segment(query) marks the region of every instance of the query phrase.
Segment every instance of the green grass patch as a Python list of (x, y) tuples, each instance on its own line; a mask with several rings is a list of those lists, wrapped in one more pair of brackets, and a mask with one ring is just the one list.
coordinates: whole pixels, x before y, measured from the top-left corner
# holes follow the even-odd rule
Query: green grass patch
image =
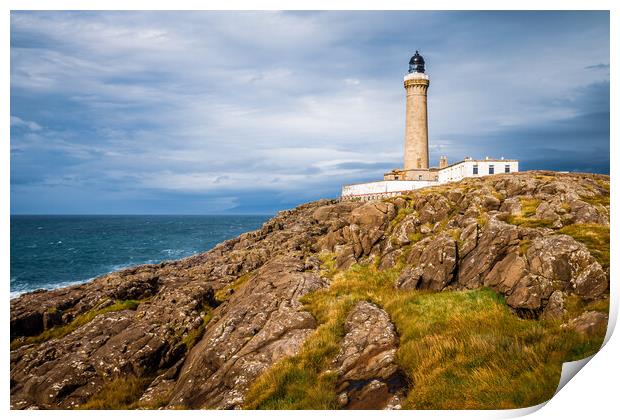
[(501, 296), (489, 289), (441, 292), (405, 291), (394, 289), (393, 284), (401, 268), (379, 271), (373, 266), (353, 265), (349, 270), (335, 275), (330, 287), (305, 295), (302, 303), (317, 319), (319, 326), (306, 342), (299, 354), (275, 364), (253, 384), (246, 397), (246, 408), (281, 409), (332, 409), (336, 407), (336, 378), (329, 365), (337, 353), (344, 333), (344, 321), (348, 312), (358, 300), (370, 301), (384, 308), (389, 314), (400, 336), (400, 344), (397, 354), (399, 365), (411, 382), (404, 408), (427, 409), (493, 409), (526, 407), (546, 401), (553, 395), (559, 379), (562, 362), (590, 356), (601, 347), (603, 336), (586, 337), (560, 327), (557, 322), (520, 319), (510, 312)]
[(536, 212), (536, 210), (540, 204), (542, 200), (533, 198), (531, 199), (524, 198), (520, 198), (521, 212), (521, 216), (527, 218), (533, 216)]
[(88, 402), (77, 407), (77, 409), (121, 410), (124, 409), (132, 409), (139, 408), (137, 402), (153, 379), (152, 377), (140, 378), (133, 376), (125, 376), (116, 378), (104, 384), (101, 390), (90, 398)]
[(534, 228), (552, 228), (553, 221), (545, 219), (541, 219), (527, 218), (522, 217), (513, 215), (511, 215), (506, 218), (507, 223), (523, 227)]
[(252, 271), (244, 274), (239, 277), (234, 281), (228, 285), (220, 289), (215, 293), (215, 297), (216, 301), (222, 303), (228, 300), (233, 293), (237, 291), (240, 287), (248, 281), (252, 274)]
[(424, 238), (424, 235), (420, 232), (416, 232), (408, 234), (408, 238), (411, 244), (418, 242)]
[(70, 323), (62, 326), (58, 326), (44, 331), (39, 335), (15, 340), (11, 343), (11, 351), (24, 345), (33, 344), (39, 344), (47, 341), (51, 339), (55, 339), (63, 337), (69, 334), (77, 329), (93, 320), (96, 316), (107, 313), (125, 310), (136, 310), (140, 302), (136, 300), (125, 300), (121, 301), (117, 301), (111, 305), (97, 310), (91, 310), (80, 315)]
[(610, 262), (610, 227), (597, 224), (571, 224), (573, 225), (566, 226), (556, 231), (559, 233), (569, 235), (586, 246), (592, 255), (596, 258), (603, 268), (608, 269)]
[(530, 199), (526, 198), (520, 198), (521, 211), (519, 215), (509, 215), (506, 219), (507, 223), (519, 226), (533, 228), (552, 228), (553, 222), (552, 220), (534, 218), (536, 211), (541, 202), (541, 200), (533, 198)]
[(338, 271), (336, 267), (336, 253), (323, 252), (318, 255), (318, 257), (321, 262), (321, 276), (331, 279), (335, 276)]

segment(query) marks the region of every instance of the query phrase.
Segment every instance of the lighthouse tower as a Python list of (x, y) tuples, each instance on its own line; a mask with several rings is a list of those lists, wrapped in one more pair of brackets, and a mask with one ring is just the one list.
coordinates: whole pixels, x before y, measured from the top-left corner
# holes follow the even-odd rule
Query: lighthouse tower
[(419, 169), (429, 169), (428, 137), (427, 100), (427, 92), (429, 85), (429, 77), (425, 72), (425, 61), (417, 50), (410, 60), (409, 65), (409, 71), (404, 78), (404, 85), (406, 92), (406, 116), (404, 150), (404, 170), (409, 171)]

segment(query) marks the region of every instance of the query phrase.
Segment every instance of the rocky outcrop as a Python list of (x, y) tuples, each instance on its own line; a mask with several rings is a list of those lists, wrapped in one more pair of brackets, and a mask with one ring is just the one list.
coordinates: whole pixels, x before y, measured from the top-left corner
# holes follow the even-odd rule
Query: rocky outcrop
[(457, 272), (458, 250), (456, 241), (448, 235), (441, 234), (432, 238), (427, 238), (415, 244), (412, 248), (407, 261), (410, 266), (403, 271), (396, 283), (396, 287), (404, 289), (428, 289), (438, 291), (443, 289), (448, 285), (457, 279)]
[[(397, 270), (395, 289), (437, 291), (489, 287), (503, 295), (518, 316), (562, 320), (566, 315), (566, 299), (578, 298), (588, 303), (608, 296), (609, 265), (577, 236), (564, 235), (562, 227), (607, 227), (609, 223), (609, 177), (594, 175), (535, 172), (491, 176), (417, 191), (407, 196), (363, 203), (322, 200), (279, 213), (258, 230), (221, 243), (210, 251), (182, 260), (136, 267), (102, 276), (89, 283), (56, 290), (32, 292), (11, 300), (11, 407), (16, 408), (77, 408), (98, 394), (106, 384), (120, 377), (139, 377), (147, 384), (134, 406), (146, 408), (241, 408), (249, 386), (273, 364), (298, 352), (318, 323), (300, 302), (305, 295), (330, 286), (325, 270), (344, 270), (354, 264), (374, 264), (382, 270)], [(387, 314), (373, 303), (357, 302), (346, 318), (345, 333), (331, 368), (337, 373), (338, 404), (347, 408), (397, 408), (406, 384), (395, 359), (399, 340)], [(606, 322), (605, 315), (595, 311), (566, 323), (566, 327), (587, 334)], [(328, 252), (333, 263), (329, 268), (318, 258)]]
[(395, 329), (386, 312), (375, 305), (368, 302), (358, 302), (348, 315), (345, 325), (345, 335), (339, 352), (333, 363), (334, 369), (338, 374), (338, 384), (336, 390), (338, 394), (338, 402), (340, 406), (351, 409), (400, 408), (400, 402), (403, 397), (406, 383), (402, 374), (396, 362), (396, 353), (398, 345), (398, 339)]
[(243, 395), (253, 380), (267, 367), (284, 357), (294, 355), (316, 326), (315, 320), (311, 314), (302, 310), (298, 298), (327, 284), (314, 270), (306, 271), (303, 262), (293, 259), (283, 258), (268, 262), (253, 275), (246, 286), (232, 296), (216, 313), (201, 341), (189, 353), (179, 374), (179, 379), (171, 390), (169, 406), (177, 407), (237, 408), (243, 401)]
[(608, 315), (597, 311), (588, 311), (566, 323), (562, 325), (564, 328), (571, 329), (581, 334), (591, 335), (600, 330), (606, 329), (608, 321)]

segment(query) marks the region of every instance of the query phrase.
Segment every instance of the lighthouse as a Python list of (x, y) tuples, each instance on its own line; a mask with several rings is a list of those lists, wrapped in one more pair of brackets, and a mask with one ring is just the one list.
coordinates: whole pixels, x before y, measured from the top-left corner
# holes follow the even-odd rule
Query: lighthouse
[(429, 169), (428, 136), (427, 99), (427, 93), (430, 81), (429, 77), (425, 72), (425, 62), (423, 58), (417, 50), (410, 60), (408, 73), (404, 77), (404, 86), (406, 93), (405, 129), (404, 150), (404, 165), (403, 170), (408, 171), (418, 169)]
[(465, 157), (460, 161), (450, 164), (446, 155), (439, 156), (439, 166), (429, 167), (429, 149), (427, 103), (427, 95), (430, 79), (426, 72), (425, 60), (416, 49), (414, 56), (410, 58), (408, 71), (405, 75), (403, 80), (406, 93), (405, 114), (404, 159), (403, 168), (396, 168), (384, 174), (383, 180), (344, 185), (341, 194), (341, 199), (364, 200), (378, 200), (406, 194), (410, 191), (459, 181), (465, 178), (495, 175), (504, 175), (518, 172), (519, 168), (518, 160), (500, 158), (496, 159), (488, 157), (484, 159), (475, 159), (471, 157)]

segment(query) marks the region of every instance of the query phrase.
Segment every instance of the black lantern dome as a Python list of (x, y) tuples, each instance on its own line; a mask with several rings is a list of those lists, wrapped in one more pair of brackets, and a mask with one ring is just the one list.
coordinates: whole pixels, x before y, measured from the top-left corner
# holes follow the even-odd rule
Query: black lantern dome
[(425, 71), (425, 62), (423, 58), (416, 49), (415, 53), (411, 58), (409, 64), (409, 73), (424, 73)]

